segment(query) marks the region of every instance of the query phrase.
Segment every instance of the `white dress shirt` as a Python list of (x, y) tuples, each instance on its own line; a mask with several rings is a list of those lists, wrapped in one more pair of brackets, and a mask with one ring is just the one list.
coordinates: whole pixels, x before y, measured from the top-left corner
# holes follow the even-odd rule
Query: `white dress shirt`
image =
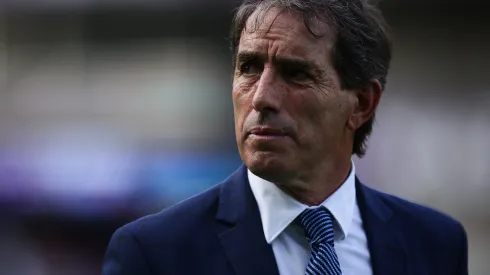
[[(311, 248), (300, 225), (293, 222), (308, 206), (299, 202), (288, 195), (272, 183), (260, 178), (248, 170), (249, 182), (259, 208), (266, 241), (271, 244), (278, 267), (280, 275), (296, 275), (305, 274), (305, 270), (310, 258)], [(352, 169), (346, 181), (329, 197), (321, 205), (331, 211), (334, 218), (334, 229), (335, 235), (334, 244), (343, 275), (372, 275), (372, 270), (370, 260), (370, 255), (367, 245), (367, 239), (364, 231), (356, 198), (355, 171), (354, 163), (352, 163)]]

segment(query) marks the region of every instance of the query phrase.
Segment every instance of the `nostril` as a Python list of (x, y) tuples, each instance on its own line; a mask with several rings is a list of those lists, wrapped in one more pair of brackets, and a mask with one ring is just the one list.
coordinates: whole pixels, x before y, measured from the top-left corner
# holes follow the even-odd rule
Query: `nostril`
[(253, 99), (252, 104), (254, 109), (259, 112), (277, 112), (280, 108), (281, 103), (279, 98), (278, 98), (271, 94), (265, 94), (263, 93), (259, 95), (256, 94)]

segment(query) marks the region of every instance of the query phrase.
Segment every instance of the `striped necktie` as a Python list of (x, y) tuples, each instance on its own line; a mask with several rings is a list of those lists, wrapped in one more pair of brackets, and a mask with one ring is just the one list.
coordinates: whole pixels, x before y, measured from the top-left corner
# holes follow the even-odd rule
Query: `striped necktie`
[(312, 248), (311, 257), (305, 271), (305, 275), (342, 275), (340, 265), (334, 247), (334, 231), (332, 218), (330, 212), (323, 207), (312, 209), (307, 209), (300, 214), (298, 218), (305, 232), (306, 237)]

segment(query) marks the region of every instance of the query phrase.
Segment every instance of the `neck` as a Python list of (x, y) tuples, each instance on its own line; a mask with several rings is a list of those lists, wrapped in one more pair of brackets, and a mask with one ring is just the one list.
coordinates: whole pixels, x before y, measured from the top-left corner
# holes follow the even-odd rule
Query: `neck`
[(348, 161), (335, 162), (327, 168), (319, 169), (319, 173), (315, 173), (309, 170), (309, 175), (305, 174), (304, 178), (296, 180), (294, 182), (286, 184), (279, 184), (278, 187), (298, 201), (309, 206), (317, 206), (321, 204), (339, 188), (345, 182), (349, 175), (352, 167), (350, 158)]

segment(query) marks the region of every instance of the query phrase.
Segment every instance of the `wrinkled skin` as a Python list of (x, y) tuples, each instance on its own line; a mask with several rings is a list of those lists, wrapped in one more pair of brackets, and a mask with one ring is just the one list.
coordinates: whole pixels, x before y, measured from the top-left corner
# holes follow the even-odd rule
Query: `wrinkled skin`
[(283, 12), (278, 8), (273, 8), (264, 15), (263, 20), (255, 21), (258, 14), (252, 14), (242, 34), (237, 53), (233, 84), (233, 97), (236, 138), (240, 154), (247, 167), (255, 174), (274, 183), (301, 201), (311, 205), (319, 204), (338, 188), (347, 176), (350, 170), (353, 139), (355, 130), (372, 116), (381, 96), (381, 88), (378, 82), (374, 81), (363, 90), (342, 90), (339, 76), (333, 67), (331, 54), (335, 36), (326, 23), (317, 22), (315, 31), (323, 34), (322, 38), (315, 38), (310, 33), (299, 16), (291, 12)]

